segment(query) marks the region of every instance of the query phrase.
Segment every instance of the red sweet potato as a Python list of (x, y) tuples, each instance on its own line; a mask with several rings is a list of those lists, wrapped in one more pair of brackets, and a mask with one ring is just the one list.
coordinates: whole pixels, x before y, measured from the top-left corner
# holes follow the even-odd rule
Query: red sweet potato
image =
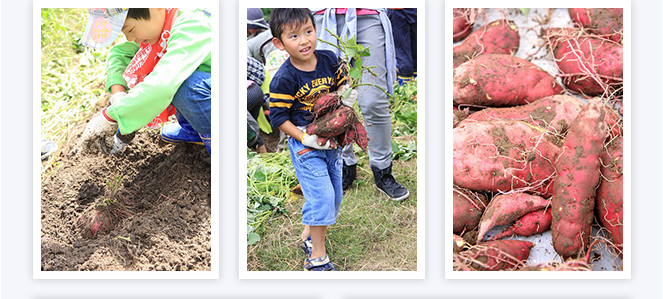
[(531, 248), (535, 245), (531, 242), (516, 240), (495, 240), (476, 245), (458, 254), (457, 259), (458, 263), (465, 266), (467, 270), (492, 271), (507, 270), (516, 269), (522, 267), (529, 256)]
[(554, 166), (554, 160), (560, 149), (544, 130), (520, 121), (491, 121), (487, 122), (462, 122), (453, 131), (453, 180), (455, 185), (463, 188), (480, 191), (499, 192), (507, 192), (511, 190), (536, 191), (547, 197), (552, 194), (549, 185), (555, 173)]
[(602, 179), (596, 194), (596, 210), (597, 218), (603, 227), (609, 231), (613, 242), (621, 253), (623, 244), (623, 149), (623, 137), (617, 137), (606, 144), (605, 148), (600, 155)]
[(504, 120), (520, 120), (543, 128), (555, 133), (564, 134), (583, 106), (582, 102), (573, 97), (565, 95), (555, 95), (546, 97), (521, 106), (497, 108), (487, 108), (471, 114), (465, 118), (464, 122), (475, 121)]
[(610, 95), (621, 89), (623, 78), (623, 46), (610, 40), (588, 35), (577, 29), (563, 28), (555, 28), (548, 31), (548, 36), (551, 51), (562, 75), (563, 84), (569, 89), (587, 95)]
[(468, 16), (469, 10), (465, 8), (453, 8), (453, 43), (457, 42), (463, 39), (469, 35), (472, 31), (473, 23), (469, 20)]
[(545, 232), (550, 228), (552, 217), (549, 209), (543, 209), (534, 211), (527, 214), (518, 219), (510, 226), (505, 230), (493, 237), (495, 240), (517, 235), (525, 237)]
[(496, 196), (490, 201), (483, 214), (479, 223), (479, 231), (477, 237), (477, 243), (481, 243), (484, 236), (489, 230), (496, 226), (508, 224), (534, 211), (544, 209), (550, 205), (550, 201), (537, 195), (531, 195), (526, 193), (516, 192)]
[(563, 89), (551, 75), (529, 61), (509, 55), (501, 54), (486, 54), (462, 64), (453, 70), (453, 100), (457, 105), (466, 104), (495, 107), (522, 105), (544, 97), (561, 93)]
[(561, 152), (555, 164), (558, 176), (553, 181), (552, 214), (552, 237), (553, 245), (558, 254), (565, 258), (574, 258), (586, 252), (591, 231), (591, 225), (593, 221), (594, 199), (600, 177), (599, 170), (599, 156), (608, 133), (605, 118), (605, 110), (600, 101), (591, 100), (583, 109), (578, 116), (570, 126)]
[(488, 201), (485, 195), (465, 189), (454, 186), (453, 193), (453, 233), (461, 235), (465, 232), (476, 228), (483, 212), (488, 204)]
[(485, 25), (473, 32), (459, 45), (453, 47), (453, 67), (456, 68), (461, 64), (480, 55), (487, 54), (508, 54), (512, 55), (516, 53), (519, 47), (520, 38), (517, 27), (513, 21), (503, 20), (498, 20)]
[(594, 34), (602, 35), (616, 42), (621, 43), (622, 41), (623, 27), (623, 8), (568, 8), (568, 11), (571, 18), (576, 24), (587, 29)]

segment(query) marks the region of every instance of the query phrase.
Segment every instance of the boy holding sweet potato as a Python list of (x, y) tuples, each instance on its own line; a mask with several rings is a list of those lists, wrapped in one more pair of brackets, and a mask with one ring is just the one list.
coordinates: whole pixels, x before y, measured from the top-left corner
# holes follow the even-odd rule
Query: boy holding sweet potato
[[(271, 13), (269, 20), (275, 46), (280, 50), (285, 50), (290, 56), (282, 65), (270, 83), (270, 111), (271, 123), (289, 136), (288, 145), (293, 165), (305, 198), (305, 202), (302, 208), (302, 222), (305, 226), (301, 236), (302, 240), (301, 246), (308, 256), (305, 261), (304, 266), (307, 271), (336, 271), (326, 252), (325, 239), (327, 226), (335, 223), (340, 207), (343, 195), (342, 184), (342, 163), (339, 149), (331, 148), (329, 140), (324, 144), (318, 144), (318, 136), (307, 134), (305, 129), (313, 119), (312, 111), (317, 99), (344, 86), (347, 81), (340, 68), (340, 63), (336, 55), (331, 51), (315, 50), (317, 41), (315, 24), (311, 11), (305, 8), (276, 8)], [(343, 105), (352, 106), (356, 98), (356, 91), (351, 96), (343, 101)]]

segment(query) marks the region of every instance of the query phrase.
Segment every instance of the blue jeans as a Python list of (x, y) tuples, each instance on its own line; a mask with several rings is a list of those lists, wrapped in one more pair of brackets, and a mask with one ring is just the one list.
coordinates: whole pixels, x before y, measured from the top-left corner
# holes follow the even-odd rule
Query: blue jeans
[(287, 140), (293, 165), (305, 198), (305, 202), (302, 208), (302, 224), (312, 226), (327, 226), (335, 223), (341, 204), (343, 195), (342, 184), (342, 162), (339, 149), (322, 150), (318, 150), (304, 146), (297, 140), (291, 137)]
[(201, 134), (211, 134), (211, 73), (200, 71), (195, 71), (191, 76), (184, 81), (177, 91), (173, 98), (172, 103), (176, 109), (177, 113), (184, 117), (196, 131)]

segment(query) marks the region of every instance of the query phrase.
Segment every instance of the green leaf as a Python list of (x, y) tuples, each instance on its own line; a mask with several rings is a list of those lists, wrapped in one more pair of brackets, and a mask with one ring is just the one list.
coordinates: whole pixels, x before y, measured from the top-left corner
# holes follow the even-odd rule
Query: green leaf
[(266, 176), (263, 172), (259, 171), (255, 171), (253, 174), (253, 179), (256, 181), (261, 181), (263, 182), (267, 180)]
[(355, 67), (356, 69), (361, 70), (363, 66), (363, 59), (359, 57), (358, 57), (355, 62)]
[(251, 233), (247, 234), (248, 241), (247, 244), (250, 245), (254, 244), (260, 241), (260, 236), (258, 234), (254, 233)]
[(519, 8), (522, 13), (526, 16), (529, 14), (530, 8)]
[(361, 79), (362, 78), (362, 74), (361, 70), (356, 69), (352, 68), (354, 69), (350, 69), (349, 74), (351, 78), (357, 81)]

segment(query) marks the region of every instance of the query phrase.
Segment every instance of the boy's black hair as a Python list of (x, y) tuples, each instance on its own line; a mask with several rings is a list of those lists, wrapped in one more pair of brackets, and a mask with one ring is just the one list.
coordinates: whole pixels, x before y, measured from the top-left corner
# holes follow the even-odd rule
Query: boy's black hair
[(273, 37), (276, 38), (281, 39), (281, 35), (283, 32), (285, 25), (289, 25), (293, 26), (298, 27), (304, 24), (309, 19), (315, 28), (315, 23), (312, 12), (307, 8), (276, 8), (272, 10), (269, 19), (269, 26)]
[(127, 18), (133, 18), (137, 20), (141, 20), (141, 19), (150, 21), (150, 15), (149, 8), (128, 8)]

